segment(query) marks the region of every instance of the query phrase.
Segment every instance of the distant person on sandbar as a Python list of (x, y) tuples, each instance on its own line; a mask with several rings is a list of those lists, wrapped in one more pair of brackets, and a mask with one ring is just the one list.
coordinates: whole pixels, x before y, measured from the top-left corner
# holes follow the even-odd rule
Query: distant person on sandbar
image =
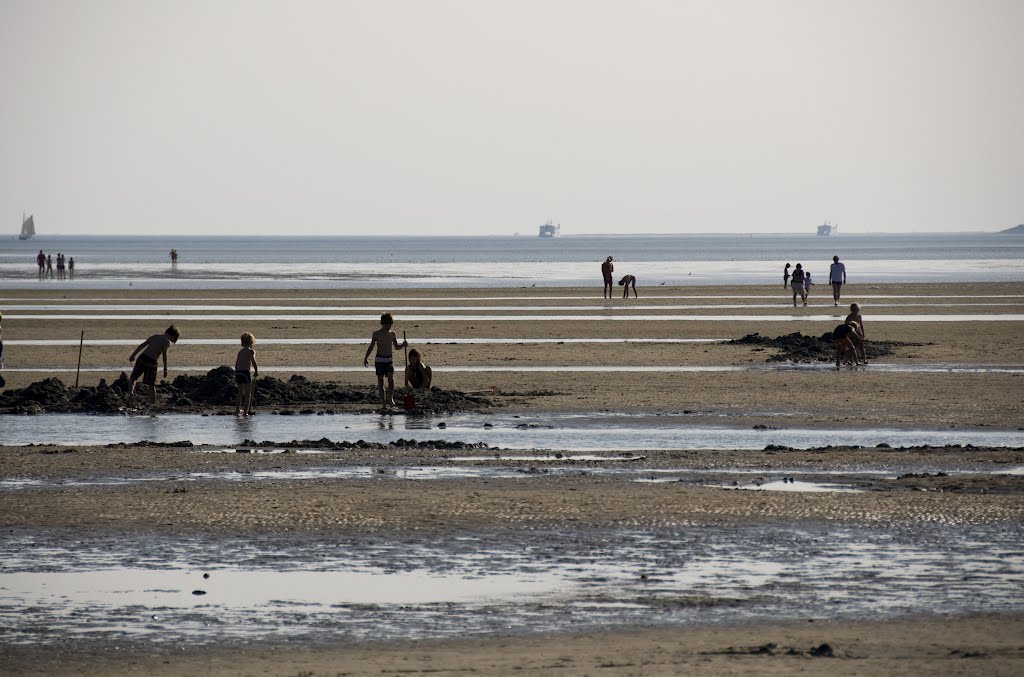
[(623, 277), (618, 284), (623, 287), (623, 298), (628, 298), (629, 290), (631, 286), (635, 297), (638, 298), (636, 290), (636, 277), (630, 274)]
[(150, 388), (149, 398), (151, 405), (155, 405), (156, 397), (156, 391), (157, 359), (162, 357), (163, 363), (163, 377), (167, 378), (167, 352), (171, 344), (176, 343), (180, 335), (176, 326), (170, 325), (163, 334), (153, 335), (140, 344), (130, 356), (129, 361), (135, 363), (130, 379), (130, 395), (134, 396), (136, 382), (141, 376), (144, 384)]
[(804, 286), (804, 280), (805, 274), (801, 263), (797, 263), (793, 271), (791, 284), (793, 299), (793, 306), (797, 308), (797, 297), (800, 296), (806, 307), (806, 292)]
[(840, 301), (842, 285), (846, 283), (846, 272), (845, 265), (839, 261), (839, 257), (834, 255), (833, 262), (830, 267), (829, 279), (833, 290), (834, 306), (838, 306)]
[(45, 273), (46, 261), (46, 257), (42, 250), (40, 250), (36, 258), (38, 269), (38, 277), (40, 280), (44, 278)]
[(238, 387), (238, 393), (236, 403), (236, 416), (251, 416), (253, 394), (253, 379), (258, 376), (258, 367), (253, 347), (255, 339), (253, 334), (247, 332), (241, 335), (241, 343), (242, 347), (237, 354), (235, 366), (235, 376)]
[(784, 268), (784, 289), (788, 287), (790, 276), (790, 271), (791, 263), (787, 262)]
[(604, 282), (603, 297), (611, 300), (614, 282), (612, 274), (614, 273), (613, 256), (608, 256), (606, 260), (601, 264), (601, 269)]
[(416, 349), (411, 349), (408, 354), (408, 358), (409, 362), (405, 370), (405, 387), (416, 389), (430, 389), (432, 381), (432, 369), (423, 363), (421, 353)]
[(75, 271), (75, 265), (74, 258), (70, 257), (68, 261), (68, 271), (69, 279), (74, 279)]
[(175, 248), (170, 251), (170, 257), (172, 265), (172, 268), (176, 268), (178, 261), (178, 254)]
[(861, 308), (857, 302), (850, 305), (850, 312), (845, 321), (848, 324), (855, 325), (856, 331), (856, 337), (853, 342), (858, 349), (863, 364), (868, 364), (865, 347), (865, 331), (861, 312)]
[[(374, 364), (378, 387), (382, 410), (386, 410), (395, 406), (393, 397), (394, 393), (394, 370), (392, 350), (404, 348), (408, 346), (407, 340), (399, 345), (396, 333), (392, 331), (393, 319), (391, 313), (385, 313), (381, 315), (381, 327), (372, 334), (370, 343), (364, 356), (364, 366), (368, 366), (368, 359), (375, 346), (377, 350)], [(385, 389), (384, 382), (387, 378), (387, 388)]]
[(64, 255), (62, 253), (58, 253), (57, 260), (57, 270), (58, 280), (64, 280), (66, 277), (65, 272), (66, 268)]
[(52, 280), (53, 276), (53, 264), (52, 255), (46, 255), (46, 277)]

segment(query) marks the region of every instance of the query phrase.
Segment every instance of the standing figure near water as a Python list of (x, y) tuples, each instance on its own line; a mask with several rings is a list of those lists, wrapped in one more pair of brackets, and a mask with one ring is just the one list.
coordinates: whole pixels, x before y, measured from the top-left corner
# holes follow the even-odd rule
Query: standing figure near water
[[(151, 405), (155, 405), (156, 399), (156, 387), (155, 383), (158, 364), (156, 360), (162, 356), (163, 364), (163, 377), (167, 378), (167, 352), (171, 344), (176, 343), (180, 335), (176, 326), (170, 325), (163, 334), (153, 335), (147, 339), (135, 349), (129, 358), (129, 362), (135, 362), (130, 379), (130, 395), (134, 397), (136, 381), (142, 376), (144, 385), (148, 386), (150, 390), (149, 398)], [(136, 355), (140, 356), (136, 362)]]
[(623, 298), (628, 298), (629, 290), (631, 286), (635, 297), (638, 298), (636, 290), (636, 278), (632, 275), (626, 275), (620, 280), (618, 284), (624, 287), (623, 292)]
[(235, 374), (238, 391), (236, 403), (236, 415), (241, 416), (251, 415), (253, 395), (253, 379), (258, 376), (258, 368), (253, 347), (255, 339), (253, 334), (247, 332), (241, 335), (241, 343), (242, 347), (237, 354), (235, 366)]
[[(3, 350), (2, 322), (2, 313), (0, 313), (0, 369), (4, 369)], [(2, 387), (2, 384), (0, 384), (0, 387)]]
[(612, 274), (614, 270), (613, 260), (613, 256), (608, 256), (606, 260), (601, 264), (601, 269), (604, 282), (603, 297), (608, 299), (612, 299), (612, 294), (614, 282)]
[(788, 287), (790, 275), (790, 271), (791, 263), (787, 262), (784, 268), (784, 289)]
[(804, 278), (805, 274), (801, 263), (797, 263), (793, 271), (791, 285), (793, 297), (793, 306), (797, 307), (797, 296), (799, 295), (803, 301), (803, 302), (806, 307), (806, 292), (804, 286)]
[[(370, 343), (364, 356), (364, 366), (368, 366), (368, 359), (375, 346), (377, 350), (375, 358), (375, 370), (382, 409), (386, 410), (395, 406), (393, 397), (394, 391), (394, 369), (392, 353), (392, 349), (400, 349), (408, 346), (408, 341), (398, 344), (396, 332), (392, 331), (393, 319), (391, 313), (385, 313), (381, 315), (381, 327), (372, 334)], [(386, 377), (388, 384), (385, 390), (384, 381)]]
[(41, 281), (44, 277), (45, 273), (46, 257), (42, 250), (40, 250), (36, 258), (38, 269), (38, 277)]
[(846, 272), (845, 265), (839, 262), (839, 257), (834, 255), (833, 262), (830, 267), (829, 280), (833, 290), (834, 306), (838, 306), (841, 295), (841, 286), (846, 283)]

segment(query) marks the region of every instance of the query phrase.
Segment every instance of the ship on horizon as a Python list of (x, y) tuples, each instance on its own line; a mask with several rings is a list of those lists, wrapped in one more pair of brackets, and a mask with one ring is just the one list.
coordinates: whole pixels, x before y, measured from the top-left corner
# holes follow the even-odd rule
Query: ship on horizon
[(554, 238), (559, 236), (560, 224), (554, 225), (550, 219), (544, 224), (539, 227), (539, 238)]
[(836, 233), (838, 229), (838, 225), (831, 225), (826, 221), (824, 224), (817, 226), (817, 236), (830, 236)]

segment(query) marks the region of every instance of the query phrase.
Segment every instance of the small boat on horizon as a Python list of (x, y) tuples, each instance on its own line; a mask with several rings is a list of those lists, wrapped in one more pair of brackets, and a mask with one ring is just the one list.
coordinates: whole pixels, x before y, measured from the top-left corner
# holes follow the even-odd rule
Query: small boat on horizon
[(553, 238), (559, 236), (560, 225), (554, 225), (550, 219), (547, 222), (539, 227), (539, 238)]
[(20, 240), (30, 240), (35, 234), (34, 219), (31, 213), (26, 219), (23, 212), (23, 221), (18, 238)]

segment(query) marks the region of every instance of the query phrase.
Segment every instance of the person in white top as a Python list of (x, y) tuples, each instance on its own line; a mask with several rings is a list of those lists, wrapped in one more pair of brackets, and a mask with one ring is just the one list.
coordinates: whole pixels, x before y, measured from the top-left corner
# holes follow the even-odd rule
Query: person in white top
[(833, 290), (834, 305), (838, 307), (841, 294), (841, 286), (846, 283), (846, 272), (845, 265), (839, 262), (839, 257), (834, 255), (833, 262), (830, 267), (829, 279)]

